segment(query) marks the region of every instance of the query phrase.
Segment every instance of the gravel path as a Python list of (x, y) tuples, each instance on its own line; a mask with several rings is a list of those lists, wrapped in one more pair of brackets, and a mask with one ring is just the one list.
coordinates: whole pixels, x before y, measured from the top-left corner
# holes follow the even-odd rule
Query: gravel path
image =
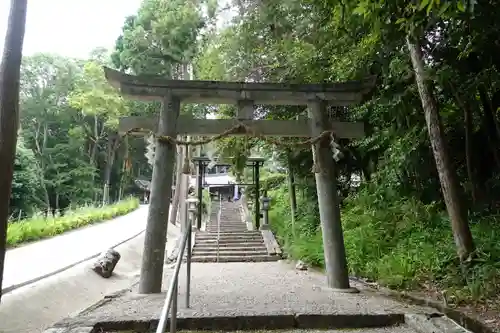
[[(184, 308), (185, 282), (185, 269), (181, 270), (180, 288), (181, 290), (179, 312), (180, 318), (206, 317), (307, 314), (335, 314), (339, 315), (360, 314), (402, 314), (410, 312), (423, 312), (423, 308), (414, 307), (385, 298), (365, 290), (358, 294), (337, 293), (325, 288), (326, 281), (324, 276), (316, 272), (300, 271), (294, 270), (289, 264), (282, 262), (272, 262), (268, 263), (197, 263), (192, 265), (192, 277), (191, 308)], [(166, 294), (140, 295), (133, 291), (112, 299), (96, 308), (66, 322), (85, 324), (95, 323), (101, 321), (144, 321), (158, 318)], [(165, 272), (164, 289), (168, 287), (172, 270)], [(363, 287), (352, 283), (357, 287)]]

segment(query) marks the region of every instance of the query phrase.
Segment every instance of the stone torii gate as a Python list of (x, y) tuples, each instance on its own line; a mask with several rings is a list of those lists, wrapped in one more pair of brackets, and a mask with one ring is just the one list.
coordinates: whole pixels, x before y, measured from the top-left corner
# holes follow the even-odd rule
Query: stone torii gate
[[(182, 135), (214, 136), (229, 131), (233, 135), (250, 135), (288, 137), (318, 137), (332, 130), (337, 138), (358, 138), (364, 135), (363, 123), (329, 121), (327, 114), (327, 105), (346, 106), (359, 103), (363, 95), (374, 86), (374, 79), (326, 84), (294, 84), (167, 80), (158, 76), (132, 76), (105, 67), (104, 71), (107, 80), (124, 95), (132, 98), (144, 100), (158, 100), (163, 102), (163, 106), (158, 117), (125, 117), (120, 119), (119, 132), (132, 134), (146, 130), (155, 132), (158, 136), (173, 138)], [(139, 293), (161, 293), (162, 279), (169, 207), (166, 203), (170, 201), (173, 170), (176, 152), (175, 142), (158, 139), (155, 153), (149, 211), (146, 229), (139, 287)], [(350, 291), (348, 273), (338, 199), (335, 166), (330, 146), (330, 140), (325, 137), (312, 146), (316, 167), (315, 176), (324, 248), (325, 264), (328, 286), (339, 290)], [(236, 119), (194, 119), (189, 116), (179, 115), (181, 103), (234, 104), (238, 105), (238, 113)], [(307, 105), (309, 118), (294, 120), (253, 120), (254, 105)], [(251, 134), (244, 128), (251, 128)], [(230, 131), (237, 127), (240, 131)]]

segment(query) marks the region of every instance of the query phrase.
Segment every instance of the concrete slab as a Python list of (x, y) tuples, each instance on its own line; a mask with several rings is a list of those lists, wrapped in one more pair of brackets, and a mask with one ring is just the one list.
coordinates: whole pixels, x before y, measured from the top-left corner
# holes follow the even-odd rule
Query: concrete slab
[[(362, 291), (358, 294), (347, 294), (335, 292), (326, 287), (326, 278), (317, 272), (309, 271), (295, 271), (291, 265), (284, 262), (262, 263), (193, 263), (192, 268), (191, 308), (184, 308), (186, 278), (184, 269), (181, 269), (179, 307), (179, 328), (201, 329), (206, 327), (199, 323), (204, 322), (214, 329), (219, 328), (213, 326), (217, 321), (224, 324), (224, 329), (232, 329), (227, 322), (233, 320), (237, 328), (251, 329), (260, 322), (269, 327), (270, 318), (275, 321), (273, 328), (302, 327), (315, 328), (319, 321), (323, 327), (364, 327), (393, 325), (404, 322), (404, 313), (434, 313), (432, 309), (407, 305), (382, 297), (354, 282), (354, 286)], [(106, 300), (94, 308), (77, 316), (58, 323), (60, 327), (93, 326), (100, 322), (105, 324), (104, 328), (113, 328), (113, 323), (130, 324), (135, 323), (134, 329), (152, 327), (156, 325), (166, 294), (138, 295), (133, 287), (129, 292)], [(164, 290), (167, 289), (172, 269), (166, 270)], [(240, 323), (245, 320), (253, 323), (247, 325)], [(119, 330), (132, 327), (115, 327)]]

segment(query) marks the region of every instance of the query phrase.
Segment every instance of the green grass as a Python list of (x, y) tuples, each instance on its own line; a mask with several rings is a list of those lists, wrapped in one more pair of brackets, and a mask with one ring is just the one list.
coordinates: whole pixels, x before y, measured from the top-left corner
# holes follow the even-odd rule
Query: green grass
[(9, 224), (7, 232), (7, 246), (12, 247), (24, 243), (50, 237), (78, 228), (95, 223), (108, 220), (118, 216), (124, 215), (134, 210), (139, 207), (139, 200), (136, 198), (129, 198), (108, 206), (96, 208), (97, 207), (84, 207), (66, 212), (64, 216), (46, 218), (37, 216), (17, 222)]
[[(385, 286), (399, 290), (446, 291), (449, 304), (482, 303), (500, 294), (500, 217), (494, 216), (471, 220), (471, 227), (477, 248), (477, 259), (469, 265), (462, 265), (458, 262), (449, 222), (446, 214), (436, 207), (407, 199), (381, 200), (367, 192), (362, 192), (348, 200), (342, 212), (342, 218), (346, 250), (348, 258), (350, 274), (376, 281)], [(321, 232), (319, 226), (319, 218), (316, 210), (317, 204), (299, 198), (298, 210), (298, 219), (292, 229), (288, 197), (285, 187), (271, 191), (273, 203), (270, 213), (270, 223), (280, 243), (291, 257), (303, 260), (317, 267), (323, 267), (324, 261)]]

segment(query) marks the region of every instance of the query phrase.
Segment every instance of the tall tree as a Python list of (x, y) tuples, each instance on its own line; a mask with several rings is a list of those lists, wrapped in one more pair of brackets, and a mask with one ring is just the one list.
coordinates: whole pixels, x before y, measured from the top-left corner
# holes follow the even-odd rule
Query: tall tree
[(19, 99), (20, 69), (22, 57), (22, 51), (24, 39), (27, 8), (27, 0), (12, 0), (10, 10), (2, 60), (0, 67), (0, 184), (0, 302), (1, 300), (1, 294), (6, 246), (6, 235), (9, 212), (10, 195), (13, 176), (13, 171), (17, 138), (17, 134), (19, 119)]
[(90, 61), (85, 64), (84, 69), (83, 76), (77, 84), (76, 88), (69, 97), (69, 101), (70, 105), (81, 111), (85, 119), (89, 121), (84, 128), (88, 134), (91, 141), (89, 144), (89, 161), (97, 168), (99, 147), (105, 140), (105, 165), (104, 174), (103, 203), (109, 203), (109, 191), (111, 176), (111, 172), (116, 156), (116, 151), (120, 143), (120, 138), (117, 134), (118, 117), (128, 114), (128, 106), (123, 99), (118, 93), (105, 79), (103, 69), (101, 65), (94, 61)]

